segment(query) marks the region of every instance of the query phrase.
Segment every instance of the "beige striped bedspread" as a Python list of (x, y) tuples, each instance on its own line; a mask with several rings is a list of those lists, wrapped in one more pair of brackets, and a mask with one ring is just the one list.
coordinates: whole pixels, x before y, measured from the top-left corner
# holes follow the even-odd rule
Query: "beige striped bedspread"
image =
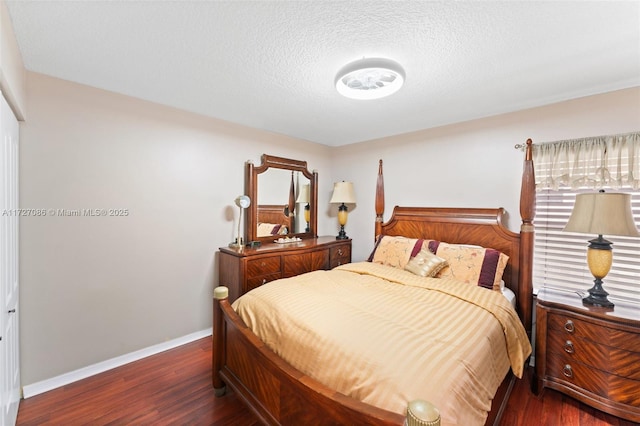
[(440, 409), (443, 425), (480, 425), (484, 423), (496, 390), (510, 367), (521, 378), (525, 360), (531, 352), (530, 343), (513, 307), (500, 293), (451, 280), (420, 277), (406, 271), (370, 262), (361, 262), (341, 266), (331, 271), (317, 271), (268, 283), (242, 296), (232, 305), (249, 328), (275, 352), (293, 366), (331, 388), (372, 405), (405, 415), (408, 401), (425, 398)]

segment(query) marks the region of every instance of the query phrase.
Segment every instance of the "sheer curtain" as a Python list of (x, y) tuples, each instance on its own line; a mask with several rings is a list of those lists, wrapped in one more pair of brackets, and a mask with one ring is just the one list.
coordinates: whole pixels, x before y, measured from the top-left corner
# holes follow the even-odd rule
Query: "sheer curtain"
[[(595, 236), (563, 232), (574, 205), (576, 194), (603, 189), (632, 194), (632, 210), (636, 224), (640, 229), (640, 132), (537, 144), (533, 146), (534, 165), (536, 176), (536, 205), (533, 274), (535, 288), (550, 287), (583, 293), (593, 285), (593, 277), (589, 271), (586, 260), (587, 241)], [(605, 290), (609, 292), (611, 301), (640, 303), (640, 238), (604, 236), (614, 243), (613, 266), (604, 281)]]

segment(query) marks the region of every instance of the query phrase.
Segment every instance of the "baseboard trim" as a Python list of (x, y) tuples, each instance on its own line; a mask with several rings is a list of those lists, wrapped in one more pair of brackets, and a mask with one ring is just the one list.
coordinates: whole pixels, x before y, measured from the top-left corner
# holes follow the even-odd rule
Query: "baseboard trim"
[(145, 348), (85, 367), (57, 376), (42, 381), (27, 385), (22, 388), (23, 398), (27, 398), (58, 388), (77, 381), (144, 358), (166, 351), (208, 336), (212, 336), (212, 328), (209, 328)]

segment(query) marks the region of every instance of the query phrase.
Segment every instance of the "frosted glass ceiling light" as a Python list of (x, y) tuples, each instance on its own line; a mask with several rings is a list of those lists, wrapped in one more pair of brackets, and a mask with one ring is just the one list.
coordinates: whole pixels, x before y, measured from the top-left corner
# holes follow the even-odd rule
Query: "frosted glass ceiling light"
[(366, 58), (348, 64), (339, 71), (336, 77), (335, 83), (337, 91), (344, 96), (349, 98), (365, 100), (372, 99), (376, 99), (391, 95), (400, 89), (404, 83), (405, 75), (403, 68), (397, 63), (389, 59), (377, 58)]

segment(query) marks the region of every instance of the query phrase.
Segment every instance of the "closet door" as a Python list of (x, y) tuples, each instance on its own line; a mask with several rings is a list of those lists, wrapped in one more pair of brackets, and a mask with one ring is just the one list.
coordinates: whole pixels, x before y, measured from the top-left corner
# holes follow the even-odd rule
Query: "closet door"
[(0, 425), (14, 425), (16, 421), (20, 395), (19, 346), (19, 319), (18, 306), (19, 302), (18, 269), (18, 228), (19, 222), (18, 199), (18, 123), (16, 119), (4, 98), (0, 96), (0, 131), (2, 143), (0, 151), (0, 294), (0, 398), (1, 407)]

